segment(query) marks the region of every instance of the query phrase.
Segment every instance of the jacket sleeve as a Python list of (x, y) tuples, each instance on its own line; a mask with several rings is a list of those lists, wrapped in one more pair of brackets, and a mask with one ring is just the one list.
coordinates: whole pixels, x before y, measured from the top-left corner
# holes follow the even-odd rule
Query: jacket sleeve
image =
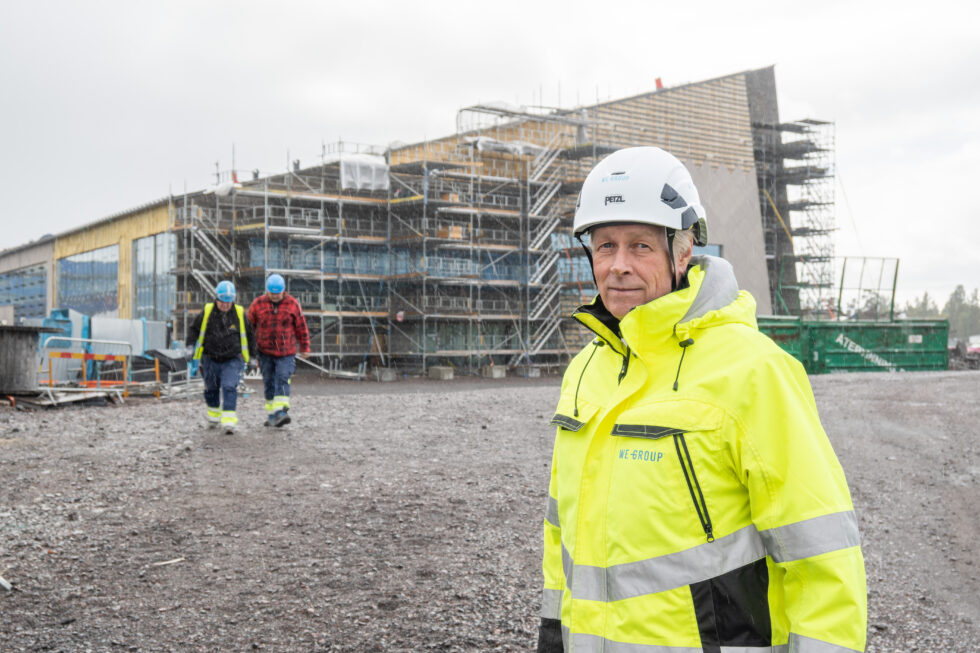
[(310, 345), (310, 337), (307, 323), (302, 311), (301, 307), (298, 301), (294, 300), (295, 313), (294, 314), (294, 331), (299, 347), (300, 353), (309, 353), (311, 348)]
[(257, 326), (260, 318), (260, 301), (262, 297), (261, 295), (255, 298), (250, 304), (246, 312), (246, 318), (254, 327)]
[(257, 355), (257, 344), (255, 332), (253, 324), (246, 313), (245, 326), (250, 360), (254, 360)]
[(561, 653), (563, 649), (560, 620), (562, 595), (565, 587), (565, 579), (562, 560), (561, 532), (557, 500), (557, 468), (555, 462), (556, 453), (553, 453), (550, 482), (543, 526), (543, 566), (544, 582), (542, 595), (541, 614), (537, 653)]
[(196, 342), (200, 334), (201, 325), (203, 320), (203, 309), (196, 317), (192, 323), (188, 328), (185, 344), (187, 346), (192, 347), (196, 346)]
[(832, 650), (864, 650), (867, 625), (867, 588), (857, 520), (843, 471), (820, 422), (811, 388), (801, 364), (781, 352), (777, 355), (760, 355), (743, 395), (746, 399), (740, 412), (741, 434), (735, 447), (736, 470), (749, 492), (753, 519), (774, 566), (782, 569), (785, 607), (789, 622), (789, 633), (773, 632), (774, 642), (788, 639), (791, 650)]

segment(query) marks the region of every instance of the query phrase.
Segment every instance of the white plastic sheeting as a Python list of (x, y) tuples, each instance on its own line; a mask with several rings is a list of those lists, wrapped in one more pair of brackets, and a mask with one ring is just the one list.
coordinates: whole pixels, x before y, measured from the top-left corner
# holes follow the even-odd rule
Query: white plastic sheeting
[(166, 349), (166, 323), (158, 322), (101, 317), (93, 317), (91, 321), (91, 338), (95, 340), (106, 340), (128, 342), (132, 347), (131, 351), (123, 345), (116, 345), (93, 343), (91, 352), (110, 354), (138, 355), (149, 349)]
[(482, 136), (478, 137), (467, 137), (466, 141), (471, 144), (479, 151), (494, 151), (520, 155), (528, 154), (535, 155), (543, 149), (541, 146), (531, 143), (520, 141), (502, 141), (488, 137)]
[(384, 157), (365, 154), (344, 154), (340, 157), (341, 189), (374, 190), (388, 190), (390, 185), (389, 176), (389, 167)]
[[(77, 352), (84, 352), (84, 344), (77, 342), (56, 339), (63, 335), (72, 338), (81, 338), (87, 335), (83, 333), (85, 315), (73, 309), (67, 309), (67, 316), (70, 327), (70, 334), (51, 334), (41, 339), (46, 349), (41, 364), (41, 372), (40, 377), (46, 381), (50, 377), (55, 382), (63, 382), (75, 377), (83, 364), (81, 359), (51, 359), (47, 353), (51, 350)], [(38, 326), (46, 326), (57, 327), (64, 322), (54, 323), (50, 320), (42, 319), (38, 321)]]
[(166, 322), (160, 321), (146, 321), (146, 340), (144, 343), (143, 351), (154, 349), (164, 349), (167, 347), (168, 333), (168, 326)]

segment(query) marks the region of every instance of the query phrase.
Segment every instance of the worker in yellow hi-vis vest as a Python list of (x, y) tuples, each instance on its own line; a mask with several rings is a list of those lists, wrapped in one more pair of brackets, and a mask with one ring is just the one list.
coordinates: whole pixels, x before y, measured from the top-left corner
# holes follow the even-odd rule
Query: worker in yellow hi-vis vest
[(236, 413), (237, 401), (237, 388), (243, 367), (254, 359), (254, 348), (255, 338), (242, 306), (235, 304), (236, 292), (234, 284), (229, 281), (220, 281), (215, 290), (217, 302), (207, 303), (188, 330), (186, 345), (194, 347), (193, 358), (201, 361), (201, 372), (205, 383), (204, 396), (207, 406), (207, 423), (209, 428), (222, 427), (226, 433), (231, 434), (236, 431), (238, 422)]

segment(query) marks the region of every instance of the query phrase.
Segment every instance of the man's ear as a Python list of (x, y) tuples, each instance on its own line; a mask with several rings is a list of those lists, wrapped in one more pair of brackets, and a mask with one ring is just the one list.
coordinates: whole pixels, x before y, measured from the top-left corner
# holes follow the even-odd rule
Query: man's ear
[(678, 281), (686, 273), (688, 265), (693, 254), (693, 245), (687, 248), (686, 252), (680, 255), (676, 261), (676, 272), (678, 276)]

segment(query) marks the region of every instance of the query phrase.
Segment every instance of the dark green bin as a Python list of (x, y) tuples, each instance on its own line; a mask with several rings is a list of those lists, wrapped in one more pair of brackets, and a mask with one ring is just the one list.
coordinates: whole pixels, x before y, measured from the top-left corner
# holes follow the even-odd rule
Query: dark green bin
[(786, 351), (802, 362), (807, 372), (811, 374), (863, 371), (923, 371), (948, 369), (948, 322), (944, 320), (900, 320), (888, 322), (872, 321), (807, 321), (799, 318), (766, 316), (758, 318), (760, 330), (768, 335)]
[(777, 343), (782, 349), (804, 363), (809, 353), (805, 349), (804, 327), (803, 322), (798, 317), (782, 316), (761, 316), (757, 318), (759, 329)]

